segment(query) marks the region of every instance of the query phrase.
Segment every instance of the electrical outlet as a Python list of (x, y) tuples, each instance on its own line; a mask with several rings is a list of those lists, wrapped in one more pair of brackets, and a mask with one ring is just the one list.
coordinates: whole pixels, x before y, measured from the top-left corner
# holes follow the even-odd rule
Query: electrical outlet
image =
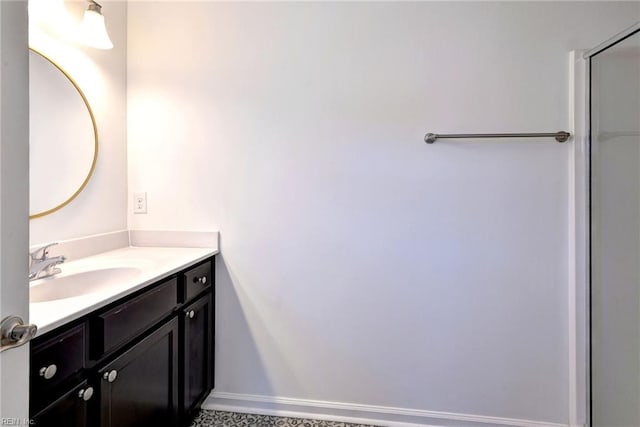
[(140, 193), (134, 193), (134, 203), (133, 212), (136, 214), (146, 214), (147, 212), (147, 196), (146, 192), (142, 192)]

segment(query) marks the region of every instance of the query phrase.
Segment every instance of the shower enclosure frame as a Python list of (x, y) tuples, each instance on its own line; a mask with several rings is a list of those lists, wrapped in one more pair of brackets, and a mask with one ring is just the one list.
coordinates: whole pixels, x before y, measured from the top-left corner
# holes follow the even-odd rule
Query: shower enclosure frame
[(591, 59), (599, 53), (640, 32), (640, 21), (590, 50), (574, 51), (570, 53), (570, 102), (572, 106), (570, 113), (570, 119), (573, 124), (574, 143), (569, 162), (569, 272), (569, 366), (569, 427), (591, 426), (591, 303), (590, 299), (591, 289), (591, 166), (592, 162), (591, 117)]

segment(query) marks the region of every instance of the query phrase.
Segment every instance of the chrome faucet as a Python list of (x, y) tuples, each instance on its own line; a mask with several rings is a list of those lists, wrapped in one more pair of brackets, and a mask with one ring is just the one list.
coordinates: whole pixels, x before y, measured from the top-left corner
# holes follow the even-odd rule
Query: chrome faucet
[(57, 243), (52, 243), (38, 248), (31, 252), (30, 255), (29, 280), (35, 280), (41, 278), (52, 276), (56, 274), (61, 273), (61, 269), (56, 266), (62, 263), (67, 259), (64, 256), (48, 257), (49, 253), (49, 248), (52, 246), (57, 245)]

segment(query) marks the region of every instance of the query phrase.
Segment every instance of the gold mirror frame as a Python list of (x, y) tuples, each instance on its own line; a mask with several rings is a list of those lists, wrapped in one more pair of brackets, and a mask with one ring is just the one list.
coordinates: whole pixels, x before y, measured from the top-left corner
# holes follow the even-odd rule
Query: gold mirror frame
[(98, 133), (96, 121), (93, 111), (84, 93), (74, 79), (61, 67), (49, 57), (36, 49), (30, 47), (29, 50), (39, 55), (46, 60), (62, 73), (73, 86), (79, 94), (83, 101), (89, 113), (92, 124), (94, 136), (94, 153), (92, 162), (87, 176), (77, 190), (67, 199), (58, 205), (50, 209), (30, 215), (29, 219), (39, 218), (55, 212), (61, 209), (67, 205), (77, 197), (87, 185), (95, 169), (97, 161), (99, 144), (98, 141)]

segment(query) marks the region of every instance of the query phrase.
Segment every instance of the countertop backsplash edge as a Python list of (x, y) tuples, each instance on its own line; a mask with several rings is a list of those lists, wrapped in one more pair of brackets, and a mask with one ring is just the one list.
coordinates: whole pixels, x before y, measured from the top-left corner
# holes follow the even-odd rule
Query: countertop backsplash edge
[[(116, 231), (87, 236), (59, 241), (49, 249), (49, 256), (64, 255), (67, 261), (71, 261), (130, 246), (137, 247), (174, 247), (197, 248), (209, 248), (218, 251), (219, 231), (158, 230), (129, 230), (125, 229)], [(31, 252), (37, 248), (53, 242), (43, 242), (30, 247)]]
[(179, 230), (129, 230), (129, 242), (131, 246), (138, 247), (181, 247), (204, 248), (211, 248), (217, 250), (219, 243), (219, 231), (201, 231)]
[[(99, 254), (105, 252), (129, 246), (129, 237), (128, 230), (122, 230), (58, 241), (49, 250), (49, 257), (63, 255), (67, 262)], [(31, 246), (30, 253), (39, 247), (55, 242), (44, 242)]]

